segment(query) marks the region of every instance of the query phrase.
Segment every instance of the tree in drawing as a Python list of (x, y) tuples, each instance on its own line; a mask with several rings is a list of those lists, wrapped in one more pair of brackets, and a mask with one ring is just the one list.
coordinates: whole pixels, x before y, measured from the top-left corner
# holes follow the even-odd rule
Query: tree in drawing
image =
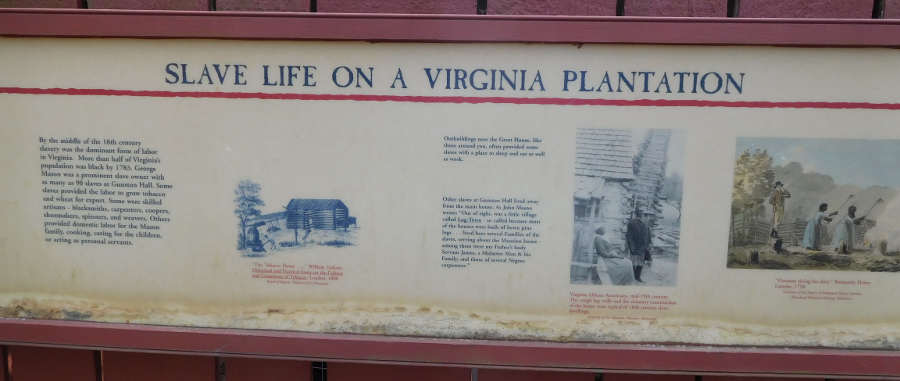
[(677, 209), (679, 213), (678, 221), (681, 217), (681, 207), (683, 195), (683, 179), (678, 172), (674, 172), (665, 178), (662, 183), (662, 187), (658, 194), (661, 196), (666, 197), (669, 204)]
[(258, 196), (261, 189), (260, 184), (247, 180), (242, 180), (234, 190), (235, 196), (234, 201), (236, 205), (235, 213), (240, 221), (241, 231), (239, 235), (239, 250), (246, 248), (246, 224), (253, 218), (261, 215), (261, 211), (257, 208), (265, 205), (264, 201)]

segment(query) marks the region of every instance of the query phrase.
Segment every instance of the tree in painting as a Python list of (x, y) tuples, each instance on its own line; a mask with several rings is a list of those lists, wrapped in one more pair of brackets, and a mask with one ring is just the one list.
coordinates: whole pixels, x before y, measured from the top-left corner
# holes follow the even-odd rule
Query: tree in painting
[[(734, 230), (734, 221), (739, 215), (744, 221), (743, 226), (749, 226), (749, 220), (758, 218), (759, 213), (764, 212), (764, 203), (767, 198), (774, 183), (774, 177), (773, 160), (766, 150), (757, 150), (752, 154), (746, 150), (737, 159), (735, 165), (735, 174), (732, 193), (732, 226)], [(734, 233), (735, 240), (752, 234), (748, 230)]]
[(261, 189), (260, 184), (247, 180), (242, 180), (234, 190), (235, 197), (234, 201), (236, 205), (235, 213), (240, 221), (241, 231), (239, 235), (239, 250), (246, 248), (246, 224), (253, 218), (261, 215), (261, 211), (257, 208), (265, 205), (264, 201), (258, 196)]

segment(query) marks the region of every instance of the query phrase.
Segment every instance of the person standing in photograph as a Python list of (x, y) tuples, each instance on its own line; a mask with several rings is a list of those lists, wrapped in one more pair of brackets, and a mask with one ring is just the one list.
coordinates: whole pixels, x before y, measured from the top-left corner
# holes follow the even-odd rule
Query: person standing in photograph
[(826, 214), (825, 212), (829, 206), (825, 203), (820, 204), (819, 209), (813, 217), (808, 223), (803, 237), (802, 246), (808, 250), (812, 250), (821, 251), (821, 232), (822, 226), (821, 221), (824, 220), (828, 222), (832, 222), (832, 217), (838, 213), (837, 211)]
[(643, 215), (642, 211), (639, 207), (634, 210), (634, 217), (627, 223), (626, 239), (626, 243), (630, 253), (630, 258), (633, 266), (633, 270), (635, 281), (643, 283), (641, 276), (642, 269), (650, 261), (651, 237), (650, 227), (641, 219)]
[(783, 183), (779, 181), (775, 183), (773, 195), (769, 198), (769, 202), (773, 207), (773, 227), (769, 237), (774, 238), (779, 238), (778, 233), (780, 225), (784, 217), (785, 203), (786, 199), (791, 197), (790, 192), (783, 188)]

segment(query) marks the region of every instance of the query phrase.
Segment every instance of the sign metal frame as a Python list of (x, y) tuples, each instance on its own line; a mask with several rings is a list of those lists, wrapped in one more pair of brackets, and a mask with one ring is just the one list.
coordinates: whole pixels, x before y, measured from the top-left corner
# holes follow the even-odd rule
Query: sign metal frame
[[(489, 367), (592, 372), (753, 375), (758, 376), (900, 379), (900, 352), (891, 351), (812, 348), (733, 347), (661, 344), (605, 344), (413, 338), (349, 334), (322, 334), (284, 331), (196, 328), (31, 319), (0, 319), (0, 344), (223, 356), (238, 356), (464, 367)], [(640, 44), (814, 47), (865, 47), (900, 48), (900, 20), (739, 19), (552, 16), (404, 15), (80, 10), (0, 9), (0, 37), (19, 37), (276, 40), (462, 43)]]

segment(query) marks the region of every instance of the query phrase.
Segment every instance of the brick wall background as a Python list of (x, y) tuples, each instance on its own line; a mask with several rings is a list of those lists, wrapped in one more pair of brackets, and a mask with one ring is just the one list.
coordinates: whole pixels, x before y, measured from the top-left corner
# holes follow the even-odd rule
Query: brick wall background
[[(547, 15), (616, 16), (617, 0), (0, 0), (0, 8), (55, 8), (226, 11), (434, 14)], [(0, 376), (0, 381), (59, 380), (194, 380), (220, 381), (222, 369), (214, 357), (186, 356), (13, 346), (2, 348), (5, 359)], [(883, 9), (883, 18), (900, 18), (900, 0), (744, 0), (739, 4), (738, 18), (823, 18), (864, 19), (873, 17), (873, 9)], [(452, 380), (467, 381), (474, 378), (471, 369), (340, 363), (328, 365), (329, 380)], [(728, 0), (624, 0), (624, 14), (628, 16), (659, 17), (726, 17)], [(231, 358), (226, 361), (228, 380), (266, 379), (271, 380), (311, 380), (310, 362), (300, 361)], [(478, 373), (481, 380), (531, 380), (686, 381), (702, 379), (694, 376), (678, 375), (606, 374), (579, 373), (484, 369)], [(791, 380), (786, 378), (748, 377), (704, 377), (709, 381), (734, 381)]]
[[(616, 16), (616, 0), (0, 0), (0, 8), (63, 8), (230, 11), (313, 12), (344, 13), (453, 14), (526, 15), (575, 15)], [(751, 18), (833, 18), (856, 19), (873, 18), (873, 8), (881, 8), (883, 3), (884, 18), (900, 18), (900, 0), (744, 0), (739, 2), (738, 17)], [(628, 16), (679, 17), (726, 17), (728, 0), (624, 0), (624, 14)]]

